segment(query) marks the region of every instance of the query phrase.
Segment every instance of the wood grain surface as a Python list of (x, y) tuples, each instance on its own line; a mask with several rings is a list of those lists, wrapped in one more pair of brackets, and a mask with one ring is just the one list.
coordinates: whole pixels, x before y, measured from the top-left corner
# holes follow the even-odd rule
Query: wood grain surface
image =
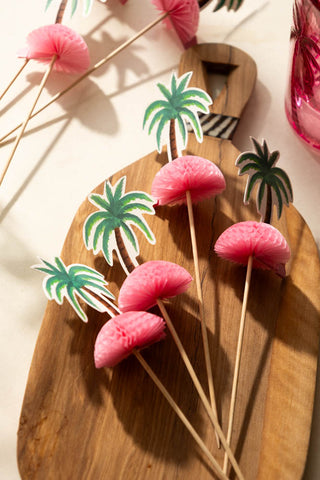
[[(187, 480), (216, 478), (213, 471), (187, 431), (135, 358), (131, 357), (112, 369), (95, 369), (93, 359), (94, 342), (98, 332), (107, 319), (105, 315), (87, 308), (88, 325), (79, 320), (67, 302), (60, 306), (48, 301), (32, 361), (22, 409), (18, 437), (18, 464), (22, 480), (109, 480), (180, 479)], [(232, 443), (233, 450), (247, 480), (294, 480), (302, 478), (308, 446), (313, 407), (319, 339), (319, 296), (320, 268), (317, 248), (308, 227), (294, 207), (290, 206), (276, 225), (288, 240), (292, 251), (287, 278), (281, 279), (269, 271), (253, 271), (250, 291)], [(242, 200), (246, 178), (238, 176), (234, 162), (239, 153), (230, 140), (206, 136), (200, 145), (191, 133), (185, 153), (203, 156), (216, 163), (225, 175), (227, 187), (223, 194), (194, 206), (201, 275), (219, 417), (222, 427), (226, 431), (238, 330), (246, 269), (222, 260), (214, 254), (213, 247), (218, 236), (234, 222), (258, 218), (253, 204), (243, 206)], [(211, 112), (239, 118), (254, 87), (256, 71), (254, 63), (246, 54), (230, 46), (212, 44), (193, 47), (181, 59), (180, 74), (193, 69), (192, 84), (210, 92), (207, 73), (217, 70), (229, 71), (228, 81), (220, 96), (214, 103)], [(214, 432), (169, 333), (166, 340), (143, 351), (143, 355), (162, 381), (221, 464), (224, 450), (217, 450)], [(139, 262), (162, 259), (178, 263), (194, 274), (186, 206), (157, 208), (156, 215), (145, 217), (158, 240), (153, 247), (137, 232), (140, 248)], [(198, 314), (196, 287), (193, 283), (187, 292), (167, 302), (167, 308), (198, 375), (207, 393), (205, 368)], [(116, 258), (111, 269), (102, 257), (86, 250), (82, 235), (84, 221), (95, 208), (86, 198), (76, 214), (66, 239), (61, 255), (66, 264), (80, 262), (95, 268), (106, 276), (111, 290), (116, 296), (125, 276)], [(159, 154), (154, 152), (113, 176), (112, 184), (123, 175), (127, 175), (127, 190), (142, 190), (149, 192), (155, 174), (167, 160), (166, 151)], [(102, 194), (104, 181), (94, 191)]]

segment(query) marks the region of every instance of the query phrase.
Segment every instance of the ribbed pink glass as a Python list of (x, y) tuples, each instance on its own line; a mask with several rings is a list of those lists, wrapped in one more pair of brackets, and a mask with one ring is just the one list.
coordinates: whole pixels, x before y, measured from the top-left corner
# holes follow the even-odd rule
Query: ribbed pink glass
[(288, 86), (285, 101), (285, 108), (288, 119), (291, 125), (300, 137), (312, 147), (320, 151), (320, 0), (294, 0), (293, 11), (293, 25), (291, 31), (291, 61)]

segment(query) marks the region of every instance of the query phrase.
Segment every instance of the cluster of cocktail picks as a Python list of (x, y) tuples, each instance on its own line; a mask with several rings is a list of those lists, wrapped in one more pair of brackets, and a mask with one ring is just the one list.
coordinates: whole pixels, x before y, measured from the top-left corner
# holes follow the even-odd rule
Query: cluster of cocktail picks
[[(64, 297), (68, 300), (82, 320), (89, 321), (79, 302), (80, 299), (100, 312), (105, 312), (112, 317), (102, 328), (96, 339), (94, 353), (96, 368), (112, 367), (131, 354), (135, 355), (189, 431), (209, 461), (219, 478), (227, 479), (229, 460), (239, 480), (244, 477), (230, 448), (233, 419), (242, 346), (245, 315), (252, 268), (271, 269), (281, 276), (285, 275), (284, 265), (289, 260), (290, 252), (287, 242), (280, 232), (270, 225), (273, 204), (277, 204), (279, 217), (284, 206), (292, 202), (292, 191), (289, 179), (283, 170), (276, 166), (279, 156), (278, 152), (270, 153), (265, 140), (262, 145), (252, 138), (256, 152), (247, 152), (240, 155), (236, 162), (240, 175), (249, 174), (245, 196), (247, 202), (256, 183), (260, 183), (257, 196), (258, 210), (262, 217), (260, 222), (249, 221), (237, 223), (221, 234), (215, 245), (215, 250), (219, 256), (248, 266), (241, 318), (227, 437), (223, 433), (218, 420), (200, 274), (192, 204), (221, 193), (226, 187), (224, 176), (218, 167), (209, 160), (193, 155), (182, 156), (178, 148), (184, 149), (187, 143), (187, 122), (191, 126), (198, 140), (202, 141), (202, 133), (197, 112), (207, 112), (211, 99), (204, 90), (188, 87), (192, 71), (179, 78), (172, 74), (170, 88), (158, 83), (159, 88), (165, 99), (153, 101), (145, 111), (144, 126), (149, 122), (149, 133), (156, 127), (157, 146), (160, 152), (165, 132), (169, 135), (168, 150), (168, 162), (157, 173), (152, 184), (151, 196), (143, 191), (125, 191), (126, 177), (121, 177), (115, 185), (105, 181), (103, 194), (92, 193), (88, 199), (97, 209), (86, 218), (83, 229), (84, 242), (88, 250), (93, 250), (94, 254), (102, 253), (108, 265), (113, 266), (113, 252), (115, 251), (127, 277), (121, 286), (117, 306), (114, 295), (107, 289), (107, 283), (102, 274), (84, 265), (74, 264), (66, 266), (58, 256), (53, 264), (45, 261), (34, 268), (46, 273), (44, 288), (47, 296), (61, 304)], [(177, 264), (163, 260), (146, 262), (139, 265), (136, 259), (139, 254), (139, 244), (134, 230), (138, 228), (152, 245), (156, 240), (143, 215), (152, 214), (163, 205), (187, 204), (188, 213), (203, 343), (208, 381), (210, 404), (163, 301), (186, 291), (192, 280), (190, 273)], [(225, 460), (222, 468), (215, 459), (199, 435), (139, 351), (165, 338), (165, 325), (170, 332), (215, 431), (218, 445), (222, 444), (225, 451)], [(159, 307), (162, 316), (146, 312), (155, 305)]]
[[(197, 0), (152, 0), (153, 5), (160, 11), (160, 15), (136, 34), (96, 63), (95, 65), (89, 68), (90, 64), (89, 51), (84, 39), (72, 29), (62, 24), (68, 0), (61, 0), (54, 24), (43, 26), (31, 32), (26, 39), (27, 46), (19, 52), (18, 57), (24, 58), (24, 62), (12, 79), (0, 95), (1, 100), (22, 72), (31, 59), (48, 65), (48, 66), (31, 107), (23, 121), (0, 138), (0, 143), (12, 134), (18, 130), (13, 146), (0, 176), (0, 185), (1, 185), (30, 120), (35, 116), (64, 95), (86, 78), (109, 61), (156, 25), (163, 21), (169, 29), (173, 27), (185, 48), (196, 42), (196, 36), (199, 20), (199, 5)], [(52, 70), (72, 74), (82, 74), (67, 87), (52, 97), (50, 101), (39, 109), (35, 111), (36, 106)], [(88, 15), (92, 9), (93, 0), (83, 0), (84, 14)], [(78, 0), (71, 0), (71, 15), (77, 10)], [(50, 6), (53, 0), (47, 0), (46, 9)], [(123, 5), (128, 0), (120, 0)]]
[[(3, 181), (30, 120), (67, 93), (89, 76), (158, 24), (163, 21), (167, 28), (174, 28), (185, 49), (196, 42), (196, 33), (198, 28), (200, 8), (204, 7), (213, 0), (152, 0), (153, 4), (161, 13), (157, 18), (134, 35), (113, 51), (109, 53), (90, 68), (89, 50), (84, 40), (79, 34), (69, 27), (62, 25), (65, 11), (69, 0), (61, 0), (54, 24), (43, 26), (31, 32), (26, 39), (27, 46), (18, 53), (18, 57), (23, 58), (24, 62), (7, 85), (0, 94), (0, 102), (5, 95), (31, 60), (35, 60), (49, 66), (44, 74), (33, 102), (24, 120), (5, 134), (0, 137), (0, 144), (12, 134), (17, 132), (10, 154), (0, 175), (0, 187)], [(36, 107), (50, 75), (53, 70), (70, 74), (80, 74), (80, 76), (68, 86), (53, 96), (47, 103), (36, 111)], [(236, 10), (241, 6), (243, 0), (220, 0), (216, 2), (214, 11), (218, 10), (223, 7)], [(93, 0), (83, 0), (83, 14), (88, 16), (91, 11)], [(78, 0), (71, 0), (71, 16), (78, 9)], [(47, 0), (46, 9), (51, 5), (52, 0)], [(122, 5), (126, 4), (128, 0), (119, 0)]]

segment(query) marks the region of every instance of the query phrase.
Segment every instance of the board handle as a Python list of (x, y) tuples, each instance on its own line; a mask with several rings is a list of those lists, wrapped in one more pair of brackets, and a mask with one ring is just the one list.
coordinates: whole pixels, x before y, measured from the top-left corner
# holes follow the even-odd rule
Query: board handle
[[(257, 70), (255, 62), (248, 54), (237, 48), (229, 45), (217, 43), (209, 43), (196, 45), (185, 51), (181, 58), (179, 68), (179, 76), (192, 70), (193, 74), (190, 81), (190, 87), (196, 87), (205, 90), (213, 99), (213, 103), (209, 108), (210, 114), (201, 114), (200, 119), (204, 135), (212, 136), (227, 139), (231, 139), (236, 128), (242, 113), (253, 91), (256, 82)], [(226, 83), (217, 97), (213, 98), (209, 80), (209, 74), (216, 74), (227, 74)]]

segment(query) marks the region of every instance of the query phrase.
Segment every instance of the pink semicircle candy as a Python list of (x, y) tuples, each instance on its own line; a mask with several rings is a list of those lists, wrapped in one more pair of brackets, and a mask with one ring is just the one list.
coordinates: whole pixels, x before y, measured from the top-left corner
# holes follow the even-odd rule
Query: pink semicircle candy
[(18, 56), (24, 58), (37, 60), (48, 65), (55, 54), (57, 57), (53, 67), (56, 71), (75, 74), (83, 72), (89, 68), (90, 60), (88, 48), (85, 42), (81, 36), (73, 30), (66, 26), (61, 24), (53, 24), (38, 28), (29, 33), (26, 40), (27, 46), (18, 52)]
[(165, 323), (163, 319), (156, 315), (146, 312), (135, 311), (124, 313), (114, 317), (105, 324), (100, 331), (96, 339), (94, 351), (94, 359), (96, 368), (107, 367), (113, 367), (131, 354), (134, 348), (140, 349), (148, 346), (165, 338)]
[(214, 250), (220, 257), (240, 264), (247, 265), (249, 256), (253, 256), (253, 268), (269, 269), (273, 270), (281, 276), (285, 276), (285, 264), (290, 258), (290, 249), (285, 238), (276, 228), (269, 224), (261, 222), (251, 221), (243, 221), (235, 224), (228, 228), (220, 235), (215, 244)]
[(164, 21), (166, 27), (170, 29), (174, 28), (185, 48), (189, 47), (196, 44), (196, 35), (199, 23), (199, 5), (197, 0), (153, 0), (153, 4), (163, 13), (169, 12), (169, 16)]
[(135, 268), (123, 283), (119, 293), (118, 302), (119, 307), (122, 312), (138, 310), (147, 310), (156, 304), (158, 299), (164, 299), (171, 298), (186, 291), (192, 279), (191, 275), (182, 267), (174, 263), (165, 261), (148, 261)]
[(215, 164), (208, 160), (198, 156), (188, 155), (177, 158), (173, 161), (166, 164), (158, 171), (153, 181), (151, 189), (151, 193), (158, 205), (177, 204), (186, 203), (186, 192), (190, 191), (192, 202), (195, 203), (214, 196), (221, 193), (226, 188), (226, 183), (223, 175), (221, 171)]

